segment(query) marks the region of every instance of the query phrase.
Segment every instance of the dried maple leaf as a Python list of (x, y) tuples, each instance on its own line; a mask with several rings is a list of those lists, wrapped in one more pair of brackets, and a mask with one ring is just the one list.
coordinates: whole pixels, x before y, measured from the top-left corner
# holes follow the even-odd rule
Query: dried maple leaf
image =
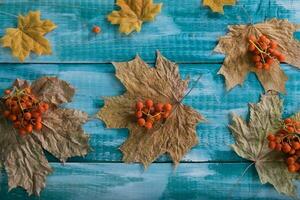
[(227, 90), (229, 90), (239, 84), (242, 84), (248, 72), (254, 72), (266, 91), (270, 90), (274, 90), (278, 92), (285, 92), (285, 82), (287, 81), (287, 77), (280, 67), (280, 63), (276, 60), (272, 65), (270, 70), (263, 70), (255, 68), (253, 62), (250, 58), (252, 53), (248, 51), (248, 37), (252, 34), (262, 34), (275, 41), (278, 43), (278, 49), (284, 54), (286, 58), (285, 62), (294, 66), (300, 69), (300, 42), (294, 39), (293, 34), (298, 27), (296, 25), (292, 24), (286, 20), (273, 19), (262, 23), (251, 25), (237, 25), (229, 26), (229, 32), (227, 35), (220, 38), (219, 43), (214, 50), (214, 51), (225, 54), (227, 55), (222, 66), (218, 73), (221, 74), (225, 77)]
[[(201, 115), (191, 108), (180, 103), (188, 86), (188, 80), (182, 80), (179, 74), (177, 65), (171, 62), (158, 53), (155, 69), (150, 67), (138, 56), (134, 60), (127, 62), (113, 63), (116, 69), (116, 75), (126, 88), (127, 90), (123, 95), (106, 99), (105, 104), (98, 114), (98, 117), (104, 121), (108, 128), (127, 128), (131, 131), (129, 137), (120, 149), (123, 154), (123, 161), (127, 162), (140, 162), (146, 167), (157, 158), (164, 153), (168, 153), (176, 165), (187, 151), (198, 143), (195, 127), (197, 123), (203, 119)], [(143, 127), (137, 125), (133, 109), (137, 100), (145, 100), (149, 98), (154, 99), (159, 102), (170, 102), (173, 106), (173, 110), (170, 116), (166, 119), (165, 123), (148, 131)]]
[(162, 3), (158, 4), (153, 4), (153, 0), (117, 0), (117, 4), (121, 9), (118, 11), (111, 11), (113, 12), (108, 15), (108, 20), (113, 24), (118, 24), (120, 25), (119, 30), (121, 33), (125, 33), (127, 35), (134, 31), (140, 32), (143, 22), (153, 21), (156, 15), (161, 11)]
[(51, 31), (56, 28), (55, 24), (49, 20), (40, 20), (40, 11), (30, 11), (27, 16), (20, 15), (18, 18), (18, 28), (10, 28), (6, 29), (6, 34), (1, 39), (2, 46), (11, 48), (13, 56), (17, 57), (20, 61), (24, 61), (26, 57), (30, 54), (31, 51), (39, 55), (46, 54), (51, 54), (51, 46), (48, 40), (43, 36), (47, 33)]
[[(44, 149), (52, 154), (63, 162), (68, 158), (74, 156), (82, 156), (87, 154), (90, 149), (88, 143), (89, 137), (84, 132), (81, 126), (87, 121), (88, 117), (86, 113), (77, 110), (60, 108), (58, 106), (63, 103), (70, 102), (75, 92), (74, 88), (64, 81), (53, 77), (44, 77), (37, 80), (30, 85), (27, 81), (17, 79), (14, 84), (17, 88), (31, 87), (33, 93), (41, 100), (50, 104), (50, 110), (43, 114), (43, 127), (41, 131), (28, 134), (24, 136), (20, 136), (10, 122), (5, 119), (1, 114), (0, 119), (0, 163), (4, 164), (8, 177), (8, 184), (10, 190), (18, 186), (22, 187), (27, 191), (29, 195), (34, 194), (39, 195), (40, 191), (45, 187), (45, 181), (46, 177), (52, 170), (44, 154), (43, 149)], [(2, 114), (5, 106), (1, 104), (0, 110)]]
[[(260, 102), (256, 104), (250, 104), (250, 116), (249, 123), (247, 123), (240, 117), (234, 114), (231, 125), (229, 127), (235, 138), (235, 142), (232, 146), (235, 152), (240, 156), (248, 160), (252, 161), (255, 166), (262, 184), (269, 183), (273, 185), (277, 191), (286, 195), (293, 196), (296, 194), (296, 187), (292, 181), (300, 175), (294, 173), (290, 173), (287, 168), (283, 155), (281, 152), (272, 151), (268, 146), (268, 142), (267, 137), (269, 133), (276, 132), (282, 128), (282, 102), (278, 96), (269, 94), (270, 95), (263, 95)], [(294, 116), (300, 120), (299, 114)]]
[(213, 12), (224, 13), (223, 7), (226, 5), (235, 5), (236, 1), (237, 0), (203, 0), (203, 5), (205, 6), (209, 6)]

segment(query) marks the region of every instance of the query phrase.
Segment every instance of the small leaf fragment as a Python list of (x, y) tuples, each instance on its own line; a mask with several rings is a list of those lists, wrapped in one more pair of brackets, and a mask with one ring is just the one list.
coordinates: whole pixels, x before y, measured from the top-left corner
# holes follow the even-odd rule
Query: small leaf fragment
[(203, 0), (203, 5), (206, 6), (210, 7), (210, 9), (214, 12), (222, 13), (223, 15), (224, 11), (223, 7), (226, 5), (235, 5), (236, 1), (237, 0)]
[(152, 21), (154, 20), (156, 15), (161, 12), (162, 3), (158, 4), (154, 4), (152, 0), (117, 0), (116, 6), (117, 4), (120, 8), (121, 9), (118, 11), (113, 11), (109, 14), (107, 18), (111, 23), (112, 24), (118, 24), (120, 25), (119, 30), (121, 33), (125, 33), (127, 35), (134, 31), (140, 32), (143, 22), (147, 22)]
[(18, 28), (6, 28), (6, 34), (2, 37), (0, 41), (3, 47), (11, 48), (13, 56), (17, 57), (20, 61), (24, 61), (26, 57), (28, 57), (31, 51), (39, 55), (44, 55), (52, 53), (50, 42), (46, 39), (44, 37), (46, 33), (50, 32), (56, 28), (56, 25), (52, 21), (48, 20), (40, 20), (40, 11), (30, 11), (27, 16), (20, 15), (18, 18)]

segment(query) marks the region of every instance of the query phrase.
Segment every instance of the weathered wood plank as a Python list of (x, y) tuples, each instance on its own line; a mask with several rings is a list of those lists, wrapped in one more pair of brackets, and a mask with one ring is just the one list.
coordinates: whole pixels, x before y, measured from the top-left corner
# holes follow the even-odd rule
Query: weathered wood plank
[[(95, 62), (103, 63), (113, 61), (127, 60), (138, 53), (148, 61), (153, 62), (155, 55), (155, 50), (159, 49), (167, 57), (178, 62), (192, 63), (197, 62), (205, 63), (208, 62), (221, 62), (224, 55), (212, 55), (212, 50), (216, 44), (217, 38), (226, 33), (228, 24), (249, 23), (251, 18), (254, 22), (258, 22), (275, 17), (288, 19), (295, 23), (300, 23), (300, 17), (299, 13), (300, 9), (299, 2), (292, 0), (239, 0), (236, 6), (229, 6), (225, 8), (226, 15), (212, 13), (208, 8), (201, 6), (199, 0), (159, 0), (155, 1), (164, 3), (162, 12), (154, 23), (145, 23), (141, 33), (135, 33), (128, 37), (118, 33), (117, 26), (110, 25), (106, 19), (106, 15), (112, 11), (114, 7), (114, 1), (112, 0), (35, 0), (2, 0), (0, 4), (0, 36), (4, 34), (5, 28), (16, 26), (16, 16), (19, 14), (25, 14), (30, 10), (41, 10), (43, 18), (48, 18), (54, 21), (58, 25), (58, 29), (51, 33), (46, 37), (52, 42), (53, 50), (53, 55), (38, 57), (33, 55), (25, 62)], [(0, 62), (19, 62), (11, 56), (9, 49), (0, 48)], [(100, 35), (96, 36), (90, 32), (94, 24), (101, 26), (103, 31)], [(300, 34), (297, 33), (298, 39)]]
[(48, 177), (46, 190), (42, 191), (40, 198), (28, 198), (25, 192), (19, 188), (7, 193), (7, 178), (4, 173), (0, 174), (0, 194), (1, 200), (22, 200), (31, 199), (72, 200), (101, 199), (105, 200), (124, 199), (136, 200), (145, 199), (145, 200), (172, 199), (206, 200), (229, 199), (255, 199), (259, 200), (270, 199), (289, 199), (279, 194), (278, 194), (272, 186), (268, 184), (262, 186), (253, 165), (241, 179), (241, 175), (249, 163), (222, 164), (212, 163), (200, 163), (181, 164), (175, 171), (170, 164), (152, 164), (147, 171), (143, 172), (142, 167), (136, 164), (129, 165), (117, 163), (70, 163), (63, 166), (51, 163), (55, 170), (53, 174)]
[[(235, 112), (245, 116), (248, 111), (247, 102), (258, 102), (259, 94), (263, 92), (255, 76), (251, 73), (242, 88), (238, 87), (226, 94), (223, 78), (216, 74), (220, 65), (204, 64), (181, 64), (180, 71), (182, 77), (190, 76), (191, 80), (190, 86), (194, 85), (196, 80), (201, 73), (202, 78), (191, 93), (184, 101), (184, 103), (193, 107), (202, 113), (206, 118), (208, 122), (198, 125), (197, 130), (200, 140), (200, 144), (194, 148), (186, 156), (183, 160), (187, 162), (210, 161), (235, 161), (240, 160), (228, 146), (234, 142), (227, 128), (230, 113)], [(77, 92), (73, 102), (67, 105), (67, 107), (80, 109), (86, 111), (92, 116), (96, 114), (99, 108), (103, 106), (103, 101), (102, 97), (119, 95), (124, 92), (124, 88), (114, 75), (114, 67), (110, 64), (53, 64), (49, 65), (39, 64), (0, 64), (0, 89), (2, 90), (10, 86), (15, 78), (21, 78), (32, 80), (45, 75), (52, 76), (56, 76), (69, 82), (77, 88)], [(126, 140), (127, 134), (127, 130), (123, 129), (105, 129), (104, 124), (98, 120), (92, 120), (85, 125), (85, 130), (91, 134), (91, 144), (94, 149), (85, 159), (75, 158), (71, 161), (85, 161), (89, 162), (104, 161), (120, 161), (122, 155), (117, 148)], [(285, 96), (285, 106), (284, 115), (288, 116), (294, 111), (300, 110), (300, 104), (296, 101), (300, 96), (300, 85), (299, 72), (295, 69), (285, 65), (282, 67), (290, 79), (287, 83), (287, 96)], [(168, 158), (164, 157), (159, 161), (168, 161)]]

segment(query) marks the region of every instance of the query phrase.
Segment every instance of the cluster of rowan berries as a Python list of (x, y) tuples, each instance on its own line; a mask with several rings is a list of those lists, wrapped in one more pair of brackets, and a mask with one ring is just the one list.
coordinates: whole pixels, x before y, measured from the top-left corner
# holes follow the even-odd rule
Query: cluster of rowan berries
[(155, 121), (160, 121), (161, 119), (165, 119), (169, 117), (170, 114), (172, 109), (172, 105), (169, 103), (164, 103), (166, 104), (160, 103), (156, 103), (155, 105), (151, 99), (149, 99), (145, 101), (145, 103), (138, 101), (136, 104), (136, 112), (135, 114), (137, 118), (137, 122), (139, 126), (146, 127), (144, 128), (150, 129), (152, 128)]
[(281, 52), (277, 50), (278, 45), (277, 42), (268, 38), (264, 35), (262, 35), (258, 38), (255, 37), (257, 36), (251, 35), (249, 37), (249, 45), (248, 50), (253, 53), (253, 55), (252, 59), (255, 64), (255, 68), (269, 70), (271, 66), (275, 59), (276, 59), (280, 62), (284, 62), (285, 61), (285, 57)]
[(282, 129), (275, 134), (269, 134), (267, 138), (269, 142), (269, 148), (273, 150), (280, 151), (287, 155), (286, 164), (287, 162), (288, 170), (293, 173), (296, 172), (300, 170), (300, 122), (294, 120), (290, 118), (288, 118), (284, 120), (284, 125)]
[(32, 94), (31, 90), (29, 87), (22, 89), (13, 88), (13, 90), (4, 90), (5, 96), (1, 99), (4, 106), (3, 116), (12, 122), (14, 128), (18, 129), (19, 135), (23, 136), (28, 133), (32, 133), (33, 129), (34, 130), (38, 131), (42, 129), (42, 114), (49, 109), (49, 104), (39, 101), (34, 94)]

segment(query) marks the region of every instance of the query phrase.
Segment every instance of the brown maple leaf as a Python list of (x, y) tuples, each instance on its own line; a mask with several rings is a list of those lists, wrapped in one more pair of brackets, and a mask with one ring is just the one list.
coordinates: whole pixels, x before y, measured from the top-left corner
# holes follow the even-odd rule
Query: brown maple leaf
[[(45, 186), (46, 177), (52, 170), (44, 154), (43, 149), (44, 149), (65, 163), (67, 158), (74, 156), (82, 156), (87, 154), (90, 149), (88, 142), (89, 138), (84, 132), (81, 126), (87, 121), (88, 117), (86, 113), (77, 110), (61, 108), (59, 106), (60, 104), (70, 102), (75, 92), (74, 88), (64, 81), (54, 77), (43, 77), (35, 81), (31, 85), (26, 81), (17, 79), (13, 85), (20, 89), (30, 86), (36, 97), (50, 105), (50, 109), (43, 114), (43, 127), (41, 131), (28, 134), (24, 136), (20, 136), (17, 131), (10, 122), (1, 115), (0, 118), (0, 161), (4, 164), (8, 177), (8, 184), (10, 190), (18, 186), (22, 187), (27, 191), (29, 195), (33, 194), (38, 195)], [(2, 114), (5, 105), (1, 105), (0, 110)]]
[(113, 11), (108, 15), (107, 19), (113, 24), (118, 24), (120, 25), (119, 30), (121, 33), (125, 33), (127, 35), (134, 31), (140, 32), (143, 22), (153, 21), (155, 17), (161, 10), (162, 4), (155, 4), (154, 5), (153, 0), (117, 0), (117, 4), (121, 9), (118, 11)]
[[(123, 161), (127, 163), (130, 162), (140, 162), (146, 167), (164, 153), (168, 153), (176, 166), (182, 157), (198, 142), (195, 128), (197, 123), (204, 119), (201, 115), (191, 108), (180, 103), (188, 87), (188, 80), (182, 80), (180, 77), (177, 64), (171, 62), (158, 53), (155, 69), (150, 67), (138, 56), (134, 60), (127, 62), (113, 63), (116, 69), (116, 75), (126, 88), (128, 90), (122, 95), (105, 99), (105, 104), (98, 114), (98, 117), (104, 121), (108, 128), (127, 128), (131, 131), (129, 137), (126, 141), (120, 148), (123, 154)], [(173, 106), (173, 111), (164, 124), (159, 125), (148, 131), (143, 127), (137, 125), (134, 113), (134, 109), (136, 101), (150, 99), (160, 102), (170, 102)]]
[(236, 0), (203, 0), (203, 5), (206, 6), (210, 7), (213, 12), (224, 13), (224, 11), (223, 7), (226, 5), (234, 5), (236, 2)]
[[(268, 134), (276, 132), (281, 129), (283, 124), (282, 115), (282, 102), (278, 95), (273, 95), (269, 94), (267, 95), (263, 95), (260, 102), (256, 104), (250, 104), (250, 116), (249, 123), (247, 123), (240, 117), (234, 114), (233, 115), (232, 122), (229, 127), (235, 138), (235, 142), (232, 146), (236, 153), (243, 158), (252, 161), (255, 166), (262, 184), (269, 183), (273, 185), (277, 191), (286, 195), (292, 196), (296, 195), (296, 188), (293, 182), (294, 178), (299, 178), (299, 174), (291, 173), (288, 170), (282, 153), (271, 150), (268, 146), (268, 142), (267, 138)], [(300, 120), (300, 113), (292, 117), (293, 118), (298, 121)]]
[(7, 47), (11, 48), (13, 56), (17, 57), (20, 61), (24, 61), (26, 57), (28, 57), (31, 51), (39, 55), (46, 54), (51, 54), (51, 46), (48, 40), (43, 36), (47, 33), (50, 32), (56, 28), (55, 24), (49, 20), (40, 20), (40, 11), (30, 11), (27, 16), (20, 15), (18, 18), (18, 28), (7, 28), (5, 36), (2, 37), (0, 41), (1, 41), (3, 47)]
[(229, 26), (229, 33), (225, 36), (221, 37), (218, 44), (214, 50), (215, 51), (226, 55), (224, 62), (218, 74), (222, 74), (225, 78), (226, 84), (226, 88), (229, 90), (239, 84), (243, 83), (246, 76), (249, 72), (254, 72), (266, 91), (271, 90), (279, 92), (285, 92), (285, 82), (287, 81), (287, 77), (280, 67), (280, 63), (276, 60), (271, 66), (271, 70), (263, 70), (255, 68), (253, 62), (250, 58), (252, 53), (248, 51), (248, 38), (251, 34), (258, 35), (262, 34), (275, 41), (278, 43), (278, 48), (286, 57), (286, 63), (290, 64), (300, 69), (300, 42), (294, 39), (293, 35), (298, 26), (292, 24), (286, 20), (273, 19), (262, 23), (251, 25), (237, 25)]

